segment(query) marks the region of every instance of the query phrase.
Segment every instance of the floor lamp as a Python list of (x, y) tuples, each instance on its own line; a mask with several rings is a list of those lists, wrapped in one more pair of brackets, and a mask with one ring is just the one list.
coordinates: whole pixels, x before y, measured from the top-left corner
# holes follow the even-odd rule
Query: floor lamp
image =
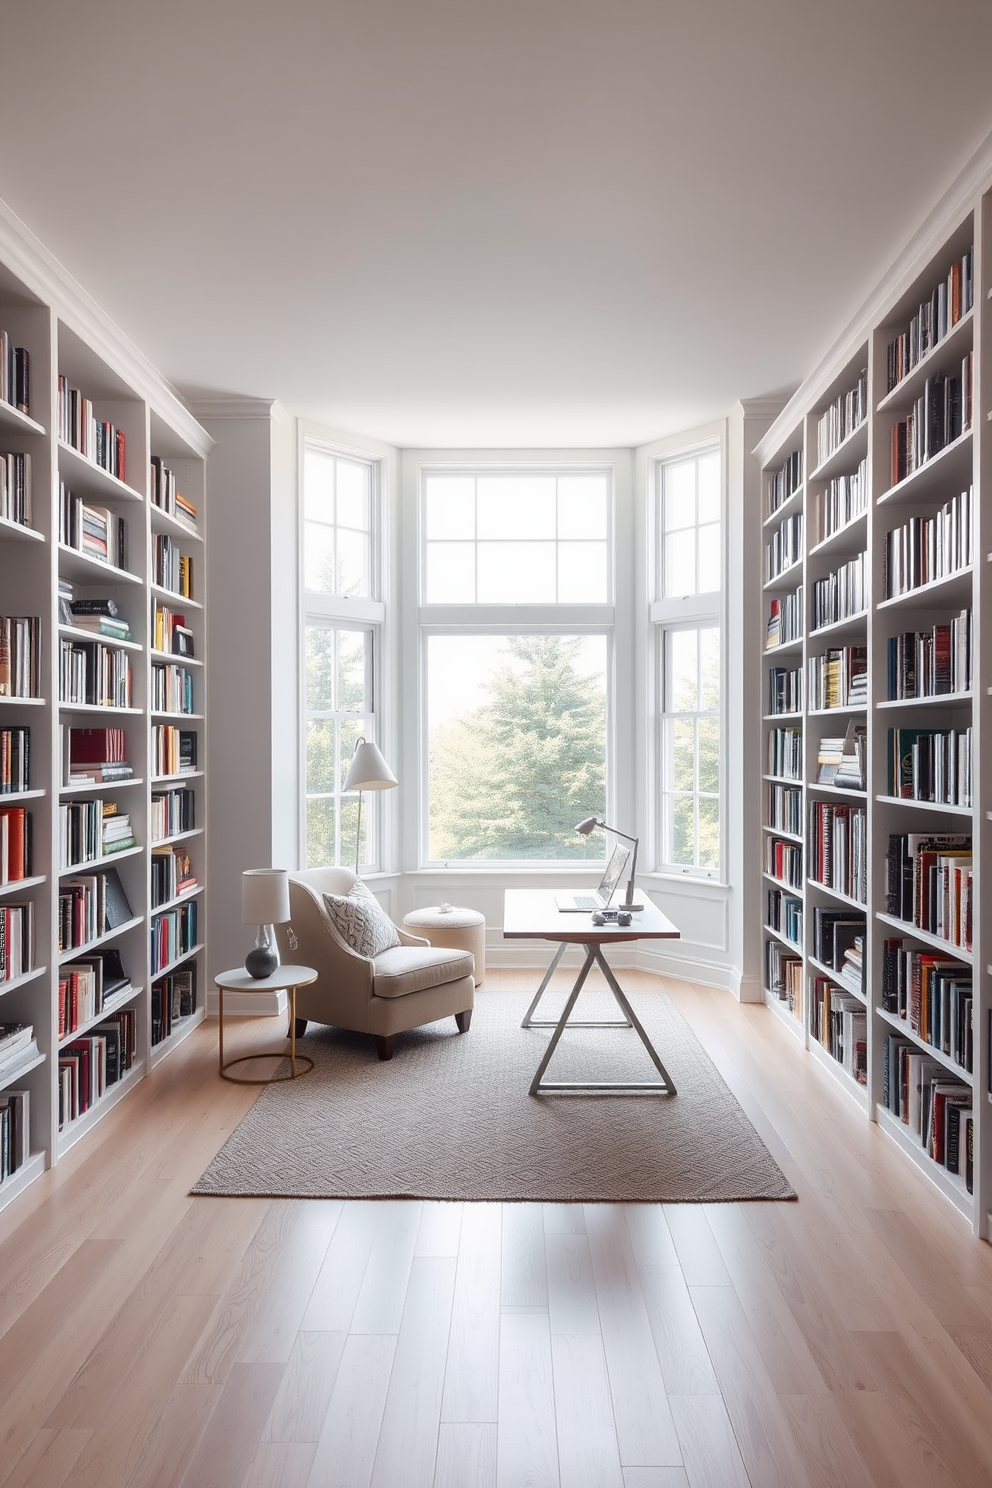
[(577, 832), (587, 837), (597, 828), (611, 832), (634, 845), (631, 863), (631, 869), (624, 902), (617, 907), (631, 912), (643, 910), (643, 904), (634, 902), (636, 868), (639, 839), (624, 833), (593, 816), (583, 820), (574, 828)]
[(366, 790), (382, 790), (394, 788), (399, 784), (375, 743), (359, 737), (343, 788), (343, 792), (358, 791), (359, 795), (358, 824), (356, 842), (356, 876), (359, 870), (361, 831), (362, 797)]

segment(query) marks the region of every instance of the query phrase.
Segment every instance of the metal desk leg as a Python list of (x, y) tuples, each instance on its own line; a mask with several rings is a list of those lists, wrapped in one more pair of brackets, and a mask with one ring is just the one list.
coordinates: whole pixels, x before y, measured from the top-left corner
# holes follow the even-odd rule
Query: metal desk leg
[[(559, 1020), (554, 1019), (544, 1020), (535, 1020), (533, 1015), (567, 947), (570, 942), (561, 942), (545, 975), (524, 1017), (521, 1026), (525, 1028), (535, 1027), (540, 1028), (557, 1028)], [(626, 1018), (622, 1020), (592, 1021), (577, 1020), (572, 1023), (571, 1027), (632, 1027), (631, 1023)]]
[(550, 1061), (593, 962), (593, 946), (587, 946), (586, 957), (545, 1053), (538, 1067), (529, 1089), (529, 1094), (534, 1095), (541, 1094), (543, 1089), (556, 1087), (542, 1087), (542, 1077)]

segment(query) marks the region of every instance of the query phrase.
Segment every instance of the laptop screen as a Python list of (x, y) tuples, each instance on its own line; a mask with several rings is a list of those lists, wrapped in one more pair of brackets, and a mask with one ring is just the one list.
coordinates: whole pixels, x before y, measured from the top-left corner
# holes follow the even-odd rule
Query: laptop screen
[(598, 886), (597, 891), (602, 897), (604, 906), (608, 905), (618, 883), (622, 875), (630, 855), (629, 850), (617, 844), (607, 864), (603, 877)]

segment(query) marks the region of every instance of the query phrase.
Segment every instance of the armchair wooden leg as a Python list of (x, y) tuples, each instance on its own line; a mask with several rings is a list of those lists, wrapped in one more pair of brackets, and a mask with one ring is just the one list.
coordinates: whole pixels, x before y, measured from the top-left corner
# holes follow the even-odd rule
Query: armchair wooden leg
[(385, 1036), (375, 1036), (376, 1046), (379, 1060), (384, 1062), (389, 1060), (393, 1057), (395, 1041), (395, 1035), (387, 1035)]
[(466, 1033), (470, 1027), (472, 1015), (472, 1009), (455, 1014), (455, 1018), (459, 1033)]

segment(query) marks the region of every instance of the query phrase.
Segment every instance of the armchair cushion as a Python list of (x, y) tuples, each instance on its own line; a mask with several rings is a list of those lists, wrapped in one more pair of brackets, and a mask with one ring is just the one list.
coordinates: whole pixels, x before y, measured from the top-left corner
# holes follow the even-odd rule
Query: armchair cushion
[(361, 956), (371, 959), (401, 943), (396, 928), (363, 882), (358, 878), (347, 894), (324, 893), (323, 898), (324, 906), (335, 928), (350, 947)]
[(471, 976), (474, 971), (474, 958), (470, 952), (425, 946), (398, 946), (385, 950), (373, 959), (373, 996), (383, 998), (396, 998)]

